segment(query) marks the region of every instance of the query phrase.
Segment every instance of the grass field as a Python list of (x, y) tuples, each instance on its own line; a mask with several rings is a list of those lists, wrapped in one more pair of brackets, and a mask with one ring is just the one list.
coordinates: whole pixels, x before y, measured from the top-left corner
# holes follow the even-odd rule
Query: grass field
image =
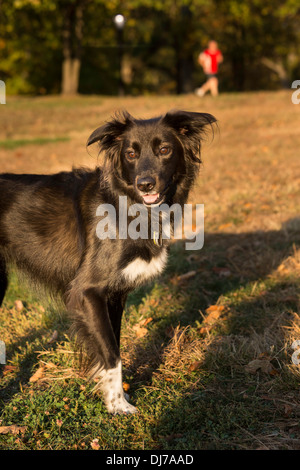
[(205, 244), (201, 251), (186, 251), (182, 240), (172, 244), (169, 264), (161, 278), (132, 294), (128, 300), (122, 326), (122, 358), (124, 366), (124, 387), (130, 395), (131, 402), (139, 408), (139, 414), (132, 416), (112, 416), (107, 413), (100, 398), (91, 393), (93, 385), (86, 381), (78, 368), (77, 351), (68, 335), (68, 320), (62, 307), (37, 294), (14, 275), (0, 313), (0, 338), (7, 346), (7, 363), (0, 367), (0, 449), (149, 449), (153, 450), (196, 449), (300, 449), (300, 409), (299, 388), (300, 366), (292, 362), (293, 342), (300, 339), (300, 131), (300, 107), (291, 103), (291, 92), (222, 94), (216, 99), (191, 96), (142, 97), (136, 98), (80, 97), (65, 99), (58, 97), (36, 98), (7, 98), (7, 104), (0, 108), (0, 171), (50, 173), (80, 165), (95, 166), (98, 160), (94, 150), (86, 150), (85, 144), (90, 133), (119, 109), (126, 109), (136, 117), (152, 117), (173, 108), (209, 112), (217, 116), (219, 129), (212, 141), (208, 139), (203, 148), (203, 167), (189, 201), (205, 204)]

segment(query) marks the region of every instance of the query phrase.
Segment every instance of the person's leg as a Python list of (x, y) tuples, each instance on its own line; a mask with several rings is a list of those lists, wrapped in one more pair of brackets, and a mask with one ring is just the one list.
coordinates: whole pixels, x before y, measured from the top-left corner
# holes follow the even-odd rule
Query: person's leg
[(218, 78), (216, 77), (212, 77), (210, 80), (210, 89), (212, 96), (217, 96), (218, 94)]
[(209, 91), (210, 87), (210, 79), (209, 79), (201, 86), (203, 87), (198, 88), (196, 91), (197, 96), (204, 96), (207, 91)]

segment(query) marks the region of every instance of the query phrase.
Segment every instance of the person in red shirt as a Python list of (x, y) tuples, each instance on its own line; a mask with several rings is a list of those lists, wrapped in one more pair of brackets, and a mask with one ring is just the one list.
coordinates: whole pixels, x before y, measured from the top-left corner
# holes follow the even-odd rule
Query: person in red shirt
[(196, 94), (199, 96), (204, 96), (205, 93), (210, 90), (212, 95), (214, 96), (218, 95), (218, 80), (217, 76), (219, 63), (223, 62), (223, 57), (221, 52), (218, 48), (217, 41), (211, 40), (208, 45), (208, 48), (199, 55), (198, 60), (199, 64), (203, 67), (204, 73), (206, 74), (207, 80), (201, 88), (196, 89)]

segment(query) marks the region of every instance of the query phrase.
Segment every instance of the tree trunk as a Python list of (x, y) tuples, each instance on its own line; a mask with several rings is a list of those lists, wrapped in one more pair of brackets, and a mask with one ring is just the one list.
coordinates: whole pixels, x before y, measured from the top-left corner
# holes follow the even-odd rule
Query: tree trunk
[(78, 91), (81, 62), (82, 39), (83, 33), (83, 1), (75, 5), (68, 6), (65, 10), (65, 19), (63, 33), (63, 58), (64, 56), (62, 67), (62, 80), (61, 93), (64, 95), (76, 94)]
[(182, 57), (178, 56), (176, 62), (176, 88), (177, 94), (183, 94), (192, 92), (194, 88), (192, 79), (193, 69), (193, 61), (192, 57)]
[(241, 54), (237, 56), (232, 57), (231, 61), (234, 89), (238, 91), (244, 91), (245, 87), (245, 59), (242, 51), (241, 50)]
[(174, 31), (174, 47), (176, 59), (176, 94), (189, 93), (193, 91), (192, 73), (193, 73), (193, 57), (190, 46), (191, 44), (190, 36), (193, 29), (192, 22), (192, 14), (189, 6), (181, 6), (179, 11), (180, 15), (180, 19), (177, 25), (176, 31)]
[(62, 94), (76, 94), (78, 90), (79, 80), (80, 69), (81, 63), (79, 59), (75, 58), (74, 59), (70, 58), (65, 58), (62, 65)]

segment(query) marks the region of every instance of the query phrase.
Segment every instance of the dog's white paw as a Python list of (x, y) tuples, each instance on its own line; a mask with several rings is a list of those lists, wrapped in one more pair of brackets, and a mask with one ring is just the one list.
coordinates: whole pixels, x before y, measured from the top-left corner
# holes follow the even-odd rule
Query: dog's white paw
[(138, 412), (138, 409), (129, 403), (125, 398), (123, 394), (119, 394), (116, 396), (111, 397), (111, 399), (108, 398), (104, 401), (106, 401), (107, 410), (111, 413), (114, 414), (134, 414)]
[(100, 368), (100, 367), (94, 371), (93, 376), (100, 378), (95, 389), (101, 390), (105, 403), (108, 412), (115, 414), (133, 414), (138, 412), (137, 408), (132, 405), (128, 402), (129, 396), (124, 393), (122, 385), (122, 368), (121, 361), (119, 361), (115, 368), (105, 370)]

